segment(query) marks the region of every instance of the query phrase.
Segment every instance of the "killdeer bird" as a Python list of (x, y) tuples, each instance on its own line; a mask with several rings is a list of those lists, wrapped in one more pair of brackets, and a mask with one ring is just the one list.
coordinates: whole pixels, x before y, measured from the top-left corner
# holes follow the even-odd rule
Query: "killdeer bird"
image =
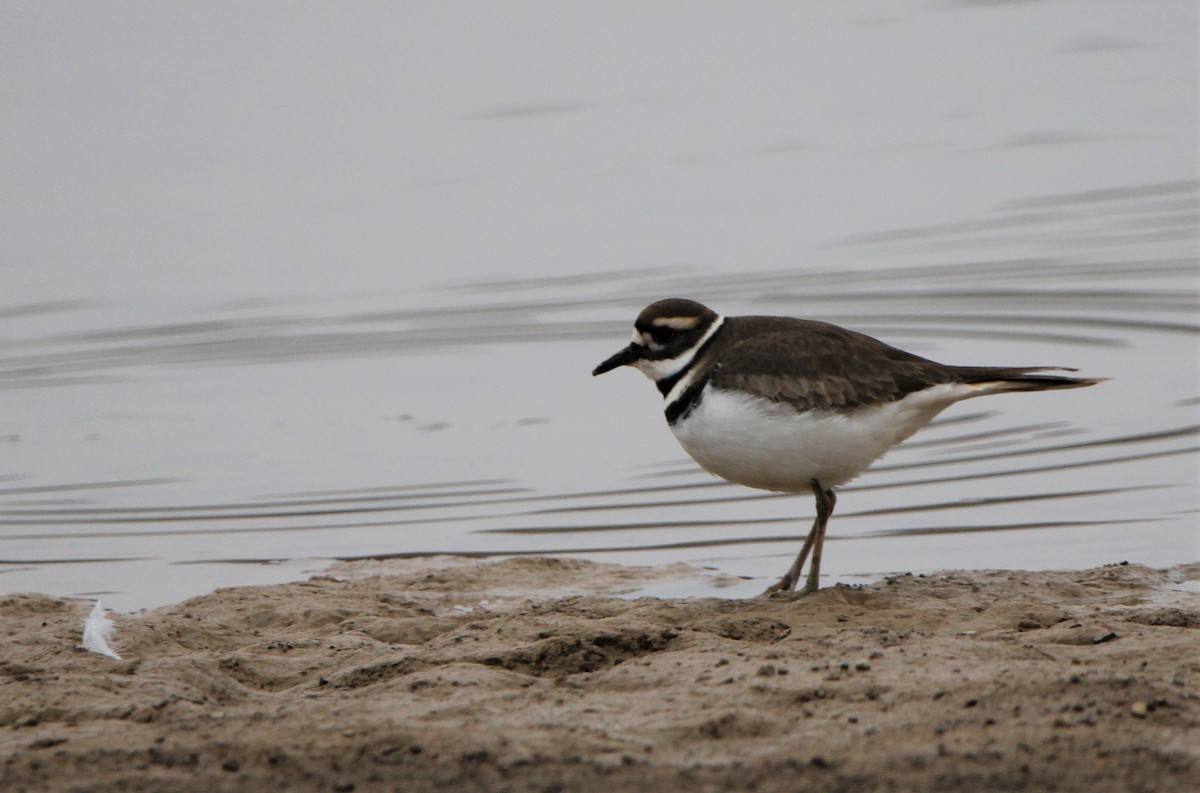
[(825, 529), (836, 502), (835, 488), (853, 480), (893, 446), (906, 439), (954, 402), (989, 394), (1084, 387), (1101, 380), (1039, 374), (1045, 371), (1076, 371), (1057, 367), (988, 367), (944, 365), (898, 349), (866, 335), (823, 322), (771, 316), (725, 317), (699, 303), (684, 299), (665, 299), (647, 306), (635, 320), (631, 343), (595, 368), (593, 376), (631, 365), (653, 380), (664, 397), (666, 422), (685, 451), (705, 470), (729, 481), (754, 488), (787, 493), (812, 492), (816, 499), (816, 519), (795, 561), (785, 575), (763, 594), (794, 589), (810, 551), (812, 556), (804, 591), (817, 591)]

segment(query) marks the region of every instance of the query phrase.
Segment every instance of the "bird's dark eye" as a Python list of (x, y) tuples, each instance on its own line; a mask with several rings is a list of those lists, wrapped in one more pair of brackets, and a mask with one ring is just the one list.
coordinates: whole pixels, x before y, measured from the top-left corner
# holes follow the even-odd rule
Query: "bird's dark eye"
[(675, 339), (679, 333), (676, 329), (665, 326), (656, 326), (651, 329), (650, 334), (654, 342), (661, 345), (666, 344)]

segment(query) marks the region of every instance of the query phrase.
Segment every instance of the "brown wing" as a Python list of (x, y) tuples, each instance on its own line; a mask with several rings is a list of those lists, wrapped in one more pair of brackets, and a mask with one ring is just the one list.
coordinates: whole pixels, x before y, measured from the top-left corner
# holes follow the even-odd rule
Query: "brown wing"
[(799, 410), (845, 408), (890, 401), (933, 385), (957, 380), (951, 368), (890, 346), (869, 336), (822, 322), (759, 317), (728, 318), (727, 322), (733, 324), (724, 344), (715, 346), (709, 354), (720, 363), (709, 380), (717, 388), (746, 390), (773, 401), (790, 404)]

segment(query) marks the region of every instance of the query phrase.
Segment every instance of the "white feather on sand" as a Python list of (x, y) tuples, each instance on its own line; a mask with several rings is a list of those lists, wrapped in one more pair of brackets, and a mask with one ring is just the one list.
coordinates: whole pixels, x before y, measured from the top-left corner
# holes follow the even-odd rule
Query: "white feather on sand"
[(83, 634), (82, 647), (88, 651), (120, 660), (121, 656), (111, 648), (109, 643), (114, 631), (114, 626), (111, 620), (105, 612), (99, 600), (83, 623)]

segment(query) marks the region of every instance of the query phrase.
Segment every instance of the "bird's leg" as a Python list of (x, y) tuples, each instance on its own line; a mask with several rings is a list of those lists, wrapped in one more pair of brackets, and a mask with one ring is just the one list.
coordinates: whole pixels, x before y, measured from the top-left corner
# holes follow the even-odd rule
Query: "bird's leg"
[(766, 589), (762, 594), (767, 595), (777, 592), (788, 592), (793, 590), (799, 578), (800, 572), (813, 546), (817, 531), (817, 524), (816, 521), (808, 534), (798, 555), (787, 573), (777, 582)]
[[(802, 568), (819, 537), (823, 540), (824, 527), (836, 499), (832, 490), (824, 490), (817, 481), (813, 479), (812, 488), (817, 500), (817, 517), (799, 553), (787, 573), (775, 584), (767, 588), (762, 594), (766, 595), (776, 592), (792, 591), (798, 582)], [(814, 556), (814, 564), (818, 564), (819, 556)], [(807, 585), (805, 591), (816, 591)], [(826, 510), (822, 511), (823, 505), (827, 505)]]
[(811, 533), (816, 535), (813, 545), (812, 558), (804, 591), (806, 593), (816, 592), (819, 587), (819, 572), (823, 546), (828, 520), (833, 511), (836, 504), (836, 496), (832, 489), (824, 489), (817, 480), (813, 480), (811, 484), (816, 500), (817, 516)]

